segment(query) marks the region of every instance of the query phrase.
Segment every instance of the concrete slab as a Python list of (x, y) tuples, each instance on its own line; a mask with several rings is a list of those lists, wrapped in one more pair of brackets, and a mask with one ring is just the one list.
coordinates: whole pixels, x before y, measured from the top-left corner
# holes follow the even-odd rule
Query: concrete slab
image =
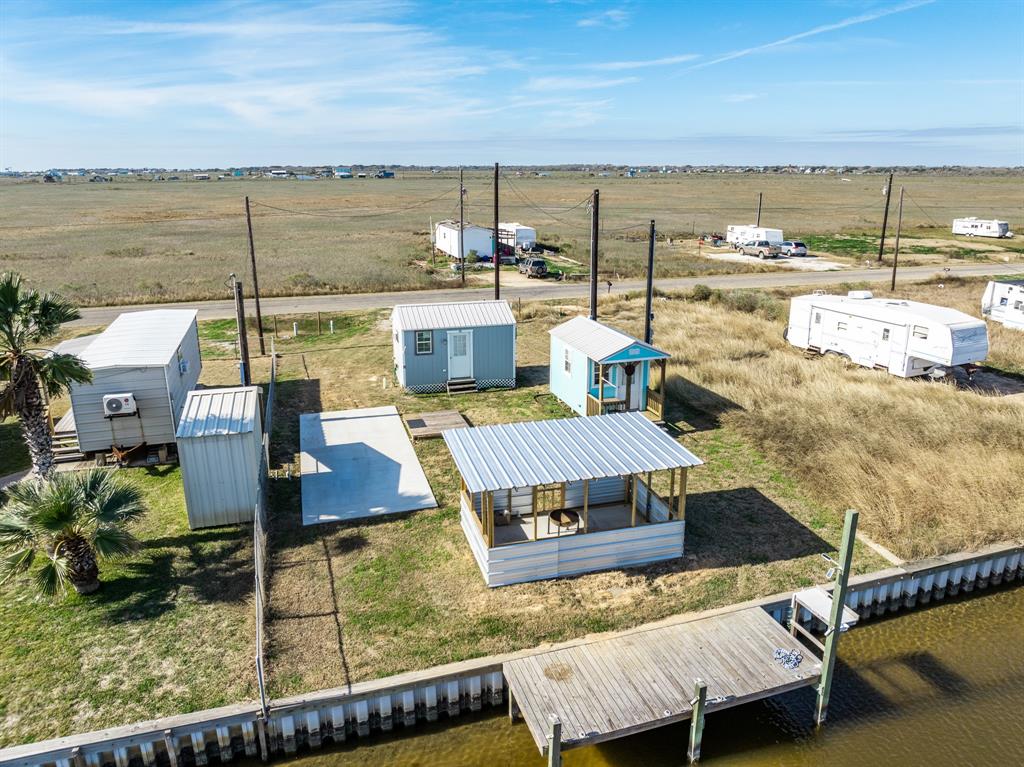
[(436, 507), (437, 503), (396, 408), (383, 407), (300, 415), (300, 467), (303, 525), (367, 518)]

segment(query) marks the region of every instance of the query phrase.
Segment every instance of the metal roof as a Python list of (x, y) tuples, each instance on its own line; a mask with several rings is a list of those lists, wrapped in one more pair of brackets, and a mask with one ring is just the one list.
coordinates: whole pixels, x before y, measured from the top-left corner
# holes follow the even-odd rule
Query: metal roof
[(501, 300), (401, 305), (395, 306), (391, 316), (393, 325), (396, 329), (409, 330), (422, 330), (452, 328), (465, 328), (489, 326), (516, 325), (516, 321), (507, 301)]
[(192, 390), (188, 393), (176, 433), (177, 439), (240, 434), (254, 431), (259, 405), (259, 388), (254, 386), (229, 388)]
[(815, 306), (827, 307), (834, 310), (843, 311), (860, 316), (902, 324), (913, 322), (930, 322), (948, 326), (969, 326), (984, 327), (986, 322), (961, 311), (947, 307), (900, 299), (876, 298), (857, 298), (850, 296), (823, 294), (812, 294), (796, 297), (792, 300), (806, 301)]
[(555, 483), (623, 476), (651, 471), (701, 465), (701, 460), (638, 412), (631, 412), (596, 416), (571, 418), (448, 430), (442, 435), (470, 492), (503, 490)]
[(196, 320), (197, 314), (195, 310), (161, 309), (120, 314), (90, 345), (78, 354), (90, 368), (164, 366), (172, 360), (189, 329)]
[(583, 353), (592, 360), (600, 362), (621, 352), (629, 347), (637, 344), (668, 359), (670, 355), (656, 348), (622, 332), (584, 316), (577, 316), (557, 326), (549, 331), (551, 335), (561, 340), (569, 346)]
[(75, 338), (64, 340), (53, 347), (51, 351), (55, 354), (71, 354), (80, 356), (84, 351), (100, 334), (92, 334), (90, 335), (82, 336)]

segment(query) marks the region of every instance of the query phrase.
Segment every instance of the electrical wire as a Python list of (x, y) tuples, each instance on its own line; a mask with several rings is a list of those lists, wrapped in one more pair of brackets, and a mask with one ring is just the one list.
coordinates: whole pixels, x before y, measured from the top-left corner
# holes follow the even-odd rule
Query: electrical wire
[(434, 197), (420, 201), (411, 205), (380, 212), (361, 214), (342, 214), (319, 211), (306, 211), (284, 208), (257, 201), (251, 200), (252, 205), (270, 209), (293, 215), (302, 215), (327, 218), (352, 219), (383, 217), (416, 209), (437, 201), (458, 190), (458, 185)]

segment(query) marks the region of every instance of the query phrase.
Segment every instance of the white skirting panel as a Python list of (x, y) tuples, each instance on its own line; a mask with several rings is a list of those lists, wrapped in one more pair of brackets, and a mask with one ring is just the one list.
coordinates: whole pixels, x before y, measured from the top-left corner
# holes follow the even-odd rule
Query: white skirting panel
[(638, 565), (682, 557), (685, 522), (681, 520), (584, 534), (578, 534), (487, 549), (474, 514), (462, 503), (461, 524), (475, 558), (488, 586), (492, 587)]

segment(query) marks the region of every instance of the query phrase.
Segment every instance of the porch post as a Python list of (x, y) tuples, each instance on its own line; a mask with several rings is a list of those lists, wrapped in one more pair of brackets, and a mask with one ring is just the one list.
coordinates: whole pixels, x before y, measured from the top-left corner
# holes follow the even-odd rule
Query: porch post
[(487, 521), (488, 519), (487, 530), (488, 548), (493, 548), (494, 544), (494, 492), (487, 492)]
[(538, 538), (538, 522), (537, 513), (538, 493), (537, 486), (532, 486), (532, 501), (533, 523), (533, 539), (535, 542)]
[(599, 415), (604, 415), (604, 377), (605, 371), (603, 363), (598, 363), (599, 373)]
[(685, 514), (687, 487), (687, 468), (683, 467), (681, 471), (678, 505), (678, 519), (685, 520)]
[(648, 471), (646, 477), (647, 493), (645, 505), (645, 520), (650, 524), (650, 516), (652, 505), (652, 497), (653, 493), (652, 480), (652, 472)]
[(660, 372), (659, 393), (662, 397), (662, 405), (664, 408), (664, 395), (666, 372), (666, 368), (667, 360), (663, 358), (659, 361), (660, 365)]
[(589, 480), (586, 478), (583, 482), (583, 529), (584, 533), (588, 532), (588, 516), (589, 494)]
[(670, 521), (672, 519), (673, 509), (673, 505), (675, 490), (676, 469), (674, 468), (670, 470), (670, 489), (668, 497), (668, 504), (667, 502), (669, 519)]
[[(627, 366), (623, 365), (622, 369), (626, 379), (625, 406), (625, 410), (628, 411), (631, 409), (631, 399), (632, 377), (632, 373), (628, 372)], [(635, 371), (635, 365), (634, 367), (634, 373)]]
[(566, 498), (566, 482), (562, 482), (560, 485), (560, 508), (565, 510)]
[(635, 528), (636, 524), (637, 498), (637, 475), (630, 475), (631, 485), (631, 526)]

